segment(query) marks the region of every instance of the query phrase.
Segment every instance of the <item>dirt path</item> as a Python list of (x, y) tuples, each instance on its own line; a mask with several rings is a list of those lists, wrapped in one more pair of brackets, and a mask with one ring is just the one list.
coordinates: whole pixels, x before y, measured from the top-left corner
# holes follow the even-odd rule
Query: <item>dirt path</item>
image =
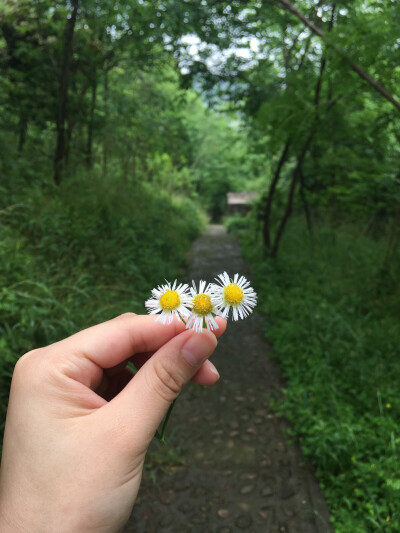
[[(279, 397), (282, 382), (274, 362), (266, 357), (269, 347), (262, 334), (263, 322), (260, 317), (255, 316), (231, 326), (221, 340), (213, 360), (222, 375), (220, 380), (212, 389), (189, 385), (177, 401), (168, 429), (169, 444), (155, 452), (157, 460), (164, 459), (164, 467), (157, 472), (155, 484), (149, 473), (145, 473), (138, 501), (130, 521), (124, 531), (132, 533), (182, 533), (189, 532), (200, 533), (245, 531), (251, 533), (324, 533), (333, 531), (328, 522), (328, 512), (321, 492), (309, 466), (304, 461), (298, 448), (289, 444), (283, 435), (287, 426), (270, 410), (270, 399)], [(225, 270), (232, 275), (237, 272), (246, 274), (248, 269), (241, 256), (236, 241), (219, 226), (211, 226), (207, 232), (193, 244), (190, 260), (190, 279), (212, 281), (217, 274)], [(185, 463), (179, 465), (179, 457)]]

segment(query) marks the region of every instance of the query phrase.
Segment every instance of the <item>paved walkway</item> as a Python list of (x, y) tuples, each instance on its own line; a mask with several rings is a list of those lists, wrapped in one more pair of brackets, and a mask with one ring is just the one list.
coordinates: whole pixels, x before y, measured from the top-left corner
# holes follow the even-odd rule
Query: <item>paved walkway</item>
[[(282, 382), (275, 363), (267, 357), (269, 347), (263, 336), (263, 322), (261, 317), (253, 316), (246, 320), (229, 326), (212, 359), (221, 374), (221, 380), (210, 389), (190, 384), (178, 399), (167, 429), (168, 445), (163, 447), (156, 443), (151, 452), (153, 459), (161, 465), (155, 472), (145, 471), (139, 498), (130, 521), (124, 530), (127, 533), (210, 533), (227, 533), (241, 531), (259, 533), (325, 533), (333, 531), (329, 523), (329, 517), (322, 493), (313, 475), (311, 467), (306, 464), (297, 446), (290, 445), (284, 436), (286, 423), (276, 417), (270, 407), (270, 400), (279, 398)], [(190, 257), (190, 279), (212, 281), (217, 274), (225, 270), (232, 275), (237, 272), (247, 274), (247, 267), (240, 255), (237, 242), (219, 226), (211, 226), (206, 234), (194, 242)]]

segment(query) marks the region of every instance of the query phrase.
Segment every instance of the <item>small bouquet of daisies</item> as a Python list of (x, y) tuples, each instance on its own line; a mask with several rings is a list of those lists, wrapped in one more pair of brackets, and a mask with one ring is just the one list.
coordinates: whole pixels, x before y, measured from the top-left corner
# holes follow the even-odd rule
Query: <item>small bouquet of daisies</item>
[[(187, 328), (200, 333), (205, 329), (212, 331), (220, 328), (214, 318), (218, 316), (227, 319), (230, 315), (234, 321), (246, 318), (253, 310), (257, 301), (257, 295), (245, 277), (236, 273), (232, 279), (225, 271), (216, 278), (217, 283), (207, 283), (201, 279), (197, 286), (193, 280), (191, 288), (188, 284), (177, 284), (176, 279), (172, 284), (168, 282), (152, 290), (152, 297), (144, 303), (150, 315), (159, 315), (156, 320), (164, 324), (170, 324), (175, 317), (183, 321)], [(166, 427), (174, 405), (175, 400), (171, 405), (164, 420), (161, 431), (157, 431), (155, 437), (164, 444)]]
[(186, 328), (200, 332), (205, 328), (211, 331), (218, 329), (218, 325), (215, 319), (216, 315), (227, 319), (231, 311), (233, 321), (246, 318), (253, 310), (257, 301), (257, 295), (246, 278), (236, 273), (232, 279), (225, 271), (216, 278), (217, 283), (207, 283), (201, 279), (197, 286), (193, 280), (191, 288), (188, 284), (177, 284), (176, 279), (173, 284), (168, 282), (152, 290), (152, 298), (146, 301), (145, 305), (150, 315), (160, 314), (156, 319), (164, 324), (170, 324), (176, 316), (186, 324)]

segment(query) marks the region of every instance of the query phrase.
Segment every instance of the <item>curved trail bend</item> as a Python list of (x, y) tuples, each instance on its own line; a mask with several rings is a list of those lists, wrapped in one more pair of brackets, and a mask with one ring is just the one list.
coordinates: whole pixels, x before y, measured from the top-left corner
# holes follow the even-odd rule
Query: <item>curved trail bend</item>
[[(298, 447), (288, 443), (284, 435), (287, 424), (270, 410), (270, 399), (279, 397), (283, 383), (275, 363), (267, 357), (269, 346), (263, 335), (263, 319), (257, 315), (229, 326), (212, 359), (221, 374), (221, 380), (209, 389), (190, 384), (180, 396), (173, 411), (167, 431), (168, 444), (156, 453), (158, 457), (167, 457), (178, 448), (183, 464), (171, 460), (157, 473), (155, 484), (147, 471), (132, 516), (124, 531), (128, 533), (227, 533), (241, 531), (252, 533), (320, 533), (333, 532), (323, 495), (313, 475), (311, 467), (306, 464)], [(210, 226), (207, 232), (194, 242), (190, 255), (189, 279), (212, 281), (216, 275), (226, 270), (230, 275), (238, 272), (248, 276), (248, 268), (241, 256), (237, 241), (220, 226)]]

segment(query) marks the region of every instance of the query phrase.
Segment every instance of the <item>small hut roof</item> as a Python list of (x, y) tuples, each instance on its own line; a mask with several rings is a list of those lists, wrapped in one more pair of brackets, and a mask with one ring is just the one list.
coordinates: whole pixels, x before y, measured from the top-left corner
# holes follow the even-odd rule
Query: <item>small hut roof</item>
[(247, 205), (254, 201), (257, 197), (257, 193), (253, 192), (228, 192), (227, 195), (227, 204), (230, 205)]

